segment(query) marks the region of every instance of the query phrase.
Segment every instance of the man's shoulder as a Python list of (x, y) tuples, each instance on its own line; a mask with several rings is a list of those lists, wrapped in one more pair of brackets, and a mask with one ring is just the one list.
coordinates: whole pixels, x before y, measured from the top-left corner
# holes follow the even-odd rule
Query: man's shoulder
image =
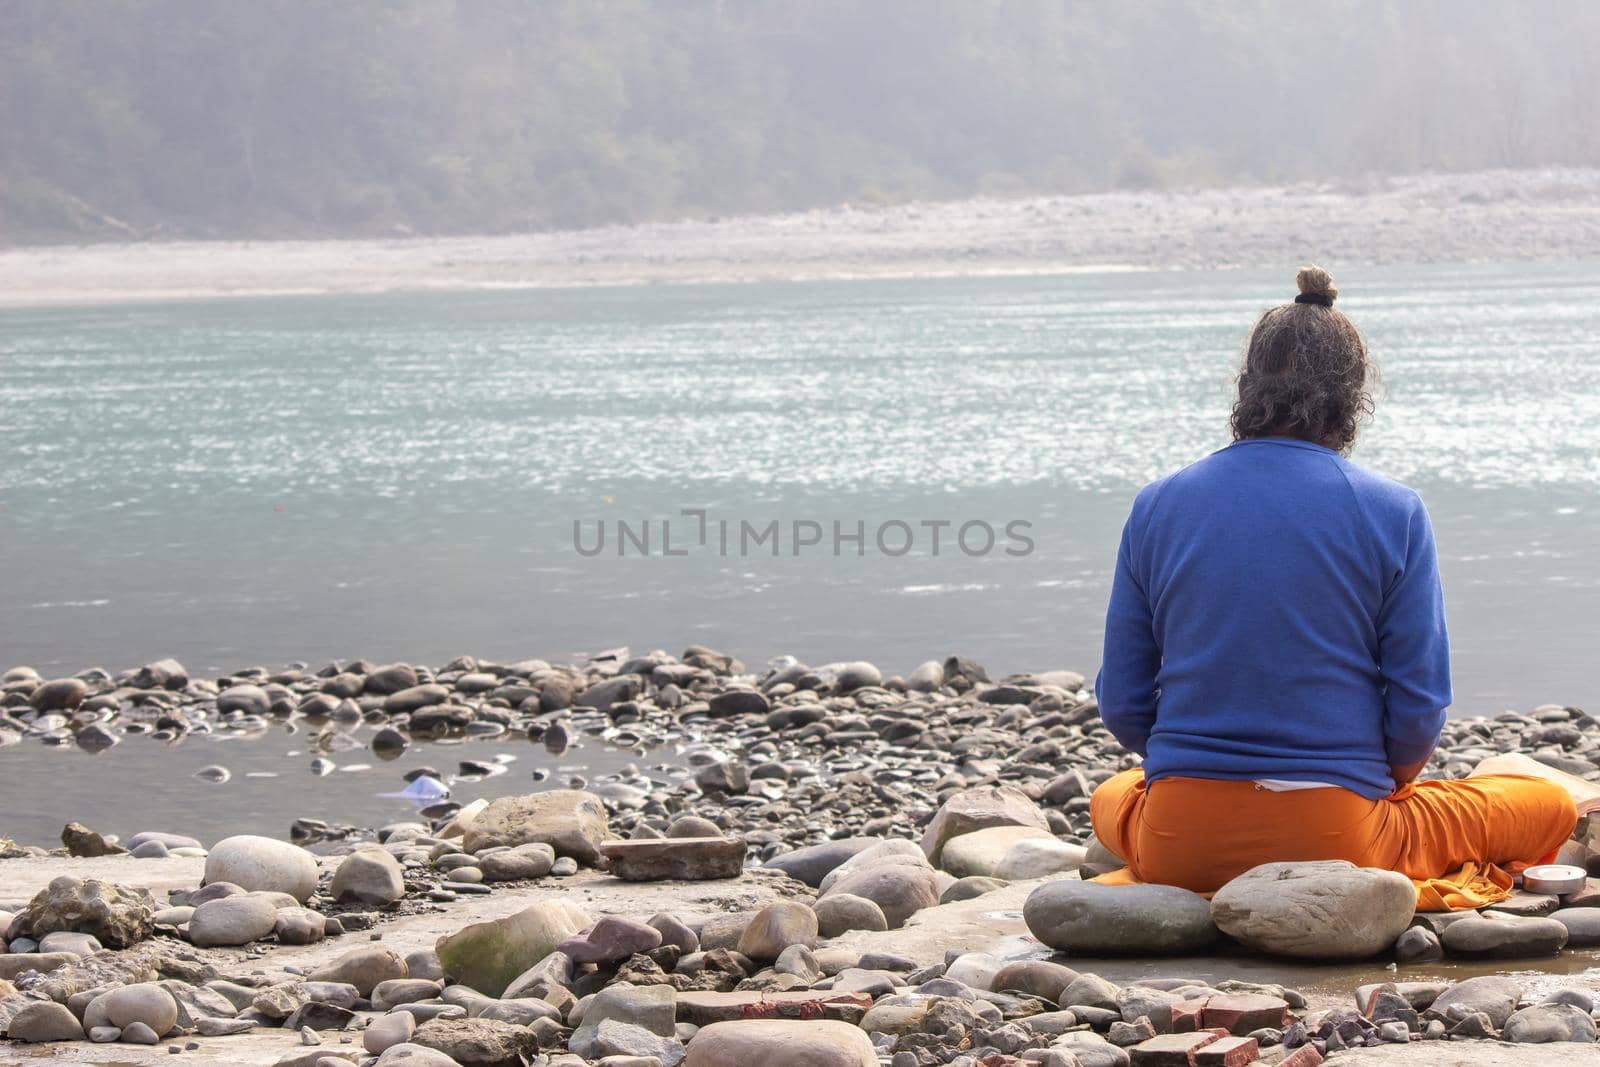
[(1335, 457), (1353, 492), (1359, 497), (1364, 508), (1378, 517), (1405, 521), (1419, 510), (1425, 510), (1420, 495), (1411, 487), (1399, 481), (1380, 474), (1343, 457)]

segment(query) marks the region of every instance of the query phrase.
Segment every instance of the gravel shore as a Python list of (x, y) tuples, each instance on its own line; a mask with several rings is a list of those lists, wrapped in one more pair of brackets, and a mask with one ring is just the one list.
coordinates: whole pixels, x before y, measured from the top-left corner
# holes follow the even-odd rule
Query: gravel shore
[(1315, 260), (1337, 269), (1359, 265), (1455, 262), (1569, 261), (1591, 258), (1600, 243), (1600, 172), (1587, 168), (1392, 177), (1277, 186), (917, 203), (887, 207), (847, 206), (801, 213), (506, 236), (395, 239), (380, 241), (183, 242), (0, 249), (0, 307), (237, 295), (444, 290), (1043, 273), (1114, 269), (1160, 270), (1294, 265)]
[[(244, 835), (203, 843), (174, 826), (117, 840), (72, 823), (58, 848), (0, 842), (0, 1058), (32, 1063), (29, 1041), (69, 1057), (114, 1041), (117, 1063), (175, 1054), (197, 1063), (440, 1065), (513, 1064), (703, 1067), (783, 1058), (800, 1041), (822, 1066), (1107, 1067), (1197, 1063), (1468, 1062), (1475, 1046), (1502, 1063), (1580, 1063), (1595, 1057), (1600, 880), (1559, 898), (1524, 892), (1480, 914), (1418, 915), (1411, 883), (1393, 873), (1329, 863), (1271, 864), (1243, 874), (1209, 901), (1171, 887), (1106, 887), (1084, 880), (1120, 864), (1092, 838), (1087, 800), (1097, 782), (1136, 762), (1104, 729), (1083, 676), (1062, 669), (998, 678), (960, 656), (928, 661), (897, 677), (865, 661), (812, 667), (789, 659), (755, 671), (723, 652), (694, 645), (680, 655), (612, 653), (581, 663), (332, 664), (195, 679), (176, 661), (50, 680), (24, 667), (5, 672), (0, 744), (117, 744), (136, 732), (252, 731), (279, 720), (313, 731), (337, 722), (381, 761), (403, 753), (435, 761), (392, 776), (415, 801), (416, 817), (378, 827), (299, 819), (281, 839)], [(1484, 758), (1529, 758), (1589, 781), (1600, 778), (1600, 724), (1578, 709), (1551, 704), (1523, 714), (1451, 721), (1428, 775), (1459, 777)], [(642, 748), (649, 766), (460, 804), (448, 796), (453, 781), (494, 771), (471, 760), (444, 771), (445, 742), (479, 732), (535, 740), (553, 747), (602, 741)], [(1586, 822), (1562, 858), (1600, 874)]]

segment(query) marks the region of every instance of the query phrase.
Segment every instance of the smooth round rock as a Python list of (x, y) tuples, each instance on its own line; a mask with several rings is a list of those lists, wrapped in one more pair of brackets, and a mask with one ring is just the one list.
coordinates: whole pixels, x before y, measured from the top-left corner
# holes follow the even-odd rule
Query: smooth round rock
[(1477, 917), (1462, 919), (1447, 926), (1440, 935), (1440, 941), (1448, 954), (1487, 958), (1532, 958), (1556, 955), (1568, 942), (1568, 929), (1562, 922), (1549, 918), (1528, 918), (1484, 913)]
[(851, 930), (883, 931), (888, 929), (887, 919), (879, 906), (873, 901), (847, 893), (833, 893), (816, 901), (813, 910), (817, 921), (819, 936), (826, 938), (833, 938)]
[(1502, 1039), (1516, 1043), (1552, 1043), (1559, 1042), (1594, 1043), (1597, 1038), (1597, 1026), (1589, 1014), (1570, 1004), (1558, 1003), (1523, 1008), (1510, 1016), (1502, 1030)]
[(1024, 920), (1034, 937), (1054, 948), (1081, 955), (1181, 955), (1198, 951), (1217, 941), (1217, 930), (1211, 919), (1211, 908), (1202, 897), (1181, 888), (1157, 885), (1111, 886), (1065, 879), (1043, 884), (1031, 893), (1024, 904)]
[(886, 862), (854, 871), (832, 884), (822, 899), (835, 894), (847, 894), (867, 899), (878, 905), (891, 929), (899, 929), (915, 912), (938, 904), (940, 883), (938, 874), (929, 867)]
[(206, 859), (204, 882), (230, 882), (248, 890), (284, 892), (303, 904), (316, 888), (319, 874), (315, 857), (304, 849), (289, 843), (255, 835), (238, 835), (219, 842), (210, 851)]
[(403, 898), (405, 891), (403, 872), (399, 862), (387, 850), (380, 847), (370, 847), (356, 850), (341, 861), (333, 877), (329, 891), (336, 901), (361, 903), (378, 906), (387, 906)]
[(416, 1029), (416, 1021), (414, 1015), (402, 1011), (390, 1013), (373, 1020), (363, 1033), (362, 1038), (363, 1049), (375, 1055), (379, 1055), (394, 1046), (408, 1041)]
[(795, 901), (780, 901), (763, 907), (751, 918), (739, 940), (737, 950), (751, 959), (764, 962), (776, 959), (790, 945), (802, 945), (808, 948), (816, 947), (819, 931), (819, 918), (810, 906)]
[(278, 910), (267, 897), (246, 893), (204, 902), (196, 908), (189, 922), (189, 940), (198, 947), (240, 946), (264, 938), (273, 933), (277, 924)]
[(86, 1027), (114, 1026), (122, 1029), (124, 1041), (130, 1027), (135, 1024), (145, 1025), (159, 1038), (173, 1029), (178, 1022), (178, 1006), (172, 995), (160, 984), (148, 982), (119, 987), (95, 997), (84, 1010), (83, 1020)]
[(797, 1020), (757, 1019), (714, 1023), (700, 1029), (690, 1041), (683, 1067), (749, 1067), (760, 1064), (812, 1067), (879, 1067), (873, 1043), (862, 1029), (847, 1023), (829, 1020)]
[(1392, 871), (1360, 867), (1343, 860), (1269, 863), (1255, 867), (1225, 884), (1213, 896), (1210, 913), (1218, 928), (1242, 944), (1269, 954), (1312, 959), (1344, 959), (1369, 957), (1388, 950), (1410, 924), (1416, 907), (1416, 889), (1407, 877)]
[(1600, 945), (1600, 908), (1586, 907), (1562, 908), (1552, 913), (1549, 918), (1560, 923), (1566, 928), (1568, 934), (1566, 948), (1586, 948)]

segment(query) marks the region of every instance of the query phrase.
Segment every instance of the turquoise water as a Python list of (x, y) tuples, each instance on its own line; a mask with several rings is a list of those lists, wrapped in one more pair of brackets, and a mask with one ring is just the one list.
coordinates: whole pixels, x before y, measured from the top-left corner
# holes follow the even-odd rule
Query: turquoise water
[[(1285, 274), (1233, 271), (220, 300), (0, 312), (0, 546), (0, 666), (27, 663), (53, 674), (175, 655), (195, 672), (359, 656), (441, 663), (453, 655), (561, 657), (628, 643), (637, 650), (708, 642), (756, 663), (783, 652), (809, 661), (869, 657), (891, 673), (955, 652), (1000, 669), (1096, 667), (1109, 566), (1126, 506), (1140, 483), (1225, 443), (1231, 376), (1253, 315), (1285, 295)], [(1367, 330), (1387, 388), (1355, 459), (1416, 486), (1431, 508), (1443, 556), (1460, 713), (1555, 702), (1600, 704), (1591, 658), (1600, 568), (1600, 264), (1340, 270), (1345, 307)], [(616, 555), (616, 520), (651, 529), (651, 554)], [(949, 539), (974, 521), (998, 531), (993, 549), (969, 556)], [(865, 556), (832, 554), (832, 521), (866, 529)], [(759, 532), (778, 520), (778, 550), (737, 551), (740, 519)], [(575, 551), (573, 522), (590, 545), (603, 518), (612, 537), (598, 557)], [(817, 521), (824, 542), (793, 553), (794, 522)], [(923, 523), (949, 520), (936, 556)], [(698, 522), (682, 509), (707, 509), (707, 545), (697, 544)], [(721, 554), (718, 520), (731, 521), (733, 547)], [(661, 552), (661, 519), (676, 551)]]

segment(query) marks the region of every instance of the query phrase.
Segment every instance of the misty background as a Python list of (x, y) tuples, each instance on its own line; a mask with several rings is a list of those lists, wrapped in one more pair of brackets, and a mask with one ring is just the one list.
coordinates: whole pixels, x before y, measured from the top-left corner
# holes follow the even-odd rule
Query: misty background
[(12, 0), (0, 8), (0, 241), (13, 244), (161, 238), (363, 236), (524, 231), (918, 199), (1285, 181), (1311, 177), (1600, 163), (1600, 6), (1575, 0), (1515, 4), (1490, 0), (1329, 0), (1319, 4), (1168, 2), (1089, 4), (1020, 0), (808, 0), (799, 3), (384, 0), (313, 4), (284, 0)]

